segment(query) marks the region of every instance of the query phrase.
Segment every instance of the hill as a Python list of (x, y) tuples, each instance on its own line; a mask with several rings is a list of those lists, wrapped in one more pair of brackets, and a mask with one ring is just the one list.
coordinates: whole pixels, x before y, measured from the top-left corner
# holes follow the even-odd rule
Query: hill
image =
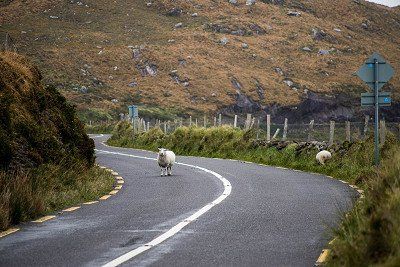
[[(291, 120), (308, 120), (312, 118), (319, 120), (351, 118), (355, 119), (370, 111), (362, 111), (359, 107), (359, 94), (368, 90), (358, 78), (352, 75), (373, 51), (378, 51), (398, 70), (400, 66), (400, 13), (398, 8), (390, 8), (363, 1), (341, 0), (337, 1), (275, 0), (256, 1), (255, 5), (247, 6), (244, 0), (232, 4), (228, 1), (185, 1), (181, 0), (127, 1), (108, 1), (102, 0), (70, 1), (44, 0), (32, 2), (16, 0), (3, 2), (0, 12), (0, 29), (12, 34), (20, 51), (34, 58), (43, 69), (46, 82), (56, 84), (58, 89), (77, 106), (83, 120), (108, 118), (110, 109), (113, 113), (126, 112), (126, 105), (134, 103), (141, 105), (145, 115), (163, 112), (172, 115), (224, 112), (228, 114), (235, 112), (270, 113), (276, 118), (286, 116)], [(396, 105), (386, 111), (385, 117), (389, 119), (399, 119), (400, 75), (396, 74), (385, 90), (393, 92)]]
[(58, 163), (66, 157), (75, 158), (85, 162), (89, 168), (94, 162), (94, 143), (85, 133), (83, 126), (76, 116), (74, 108), (66, 102), (65, 98), (53, 87), (49, 86), (45, 87), (41, 83), (41, 75), (38, 69), (24, 57), (13, 53), (1, 53), (0, 58), (0, 88), (0, 112), (2, 116), (0, 123), (0, 167), (6, 170), (16, 170), (36, 167), (45, 163)]
[(11, 52), (1, 52), (0, 57), (0, 202), (0, 232), (10, 226), (75, 204), (94, 199), (110, 191), (114, 180), (112, 175), (94, 165), (94, 142), (86, 135), (83, 125), (79, 120), (74, 109), (54, 87), (42, 85), (42, 76), (38, 68), (25, 57)]

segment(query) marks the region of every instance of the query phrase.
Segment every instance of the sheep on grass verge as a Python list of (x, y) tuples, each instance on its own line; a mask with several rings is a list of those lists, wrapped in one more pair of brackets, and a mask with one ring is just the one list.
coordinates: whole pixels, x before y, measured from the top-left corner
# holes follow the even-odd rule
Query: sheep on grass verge
[(325, 162), (330, 159), (332, 158), (332, 154), (328, 151), (327, 150), (323, 150), (318, 153), (317, 152), (316, 159), (321, 165), (325, 165)]
[(161, 176), (168, 175), (168, 176), (172, 175), (172, 167), (175, 162), (175, 156), (174, 152), (168, 150), (163, 148), (159, 148), (159, 151), (157, 159), (158, 163), (161, 168)]

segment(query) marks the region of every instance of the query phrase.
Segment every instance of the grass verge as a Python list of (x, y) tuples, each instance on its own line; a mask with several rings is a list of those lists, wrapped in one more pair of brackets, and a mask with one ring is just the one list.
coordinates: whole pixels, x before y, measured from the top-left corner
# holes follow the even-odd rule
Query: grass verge
[(110, 173), (96, 166), (88, 167), (78, 161), (71, 163), (66, 161), (58, 165), (52, 164), (43, 164), (37, 168), (23, 171), (11, 172), (0, 171), (0, 231), (5, 229), (13, 225), (68, 207), (82, 203), (90, 200), (94, 200), (112, 190), (114, 179)]
[(111, 134), (116, 124), (117, 123), (106, 123), (102, 124), (96, 124), (90, 125), (86, 124), (85, 126), (85, 130), (87, 134)]
[(373, 138), (353, 143), (335, 144), (329, 148), (334, 157), (324, 167), (316, 163), (315, 156), (318, 150), (313, 143), (264, 142), (255, 139), (255, 133), (251, 131), (246, 132), (229, 127), (207, 128), (185, 127), (179, 128), (171, 134), (166, 135), (158, 128), (154, 128), (147, 132), (133, 136), (132, 127), (127, 123), (119, 123), (115, 128), (112, 136), (108, 141), (108, 145), (145, 149), (156, 151), (158, 147), (165, 147), (181, 155), (187, 155), (226, 158), (236, 159), (324, 174), (329, 175), (356, 185), (365, 190), (365, 198), (357, 203), (348, 216), (344, 217), (341, 226), (335, 230), (336, 241), (332, 246), (332, 255), (328, 265), (337, 266), (361, 266), (372, 265), (395, 266), (400, 262), (400, 144), (394, 136), (388, 135), (387, 141), (381, 148), (383, 161), (382, 167), (378, 170), (372, 166), (373, 154)]

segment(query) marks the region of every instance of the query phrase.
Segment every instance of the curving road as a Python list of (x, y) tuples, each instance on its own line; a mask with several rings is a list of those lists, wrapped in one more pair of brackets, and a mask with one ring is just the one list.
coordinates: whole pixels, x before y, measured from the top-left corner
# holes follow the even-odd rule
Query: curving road
[(95, 137), (98, 163), (117, 171), (125, 180), (125, 184), (118, 194), (96, 204), (84, 206), (74, 212), (60, 214), (54, 219), (41, 224), (27, 223), (21, 226), (20, 231), (0, 239), (0, 266), (99, 266), (103, 265), (114, 266), (120, 263), (124, 266), (261, 266), (313, 266), (321, 251), (330, 238), (330, 229), (336, 225), (340, 212), (350, 208), (357, 193), (345, 184), (325, 176), (234, 161), (192, 157), (177, 157), (177, 161), (183, 164), (174, 166), (172, 177), (162, 177), (155, 161), (155, 153), (138, 150), (108, 147), (101, 143), (107, 136)]

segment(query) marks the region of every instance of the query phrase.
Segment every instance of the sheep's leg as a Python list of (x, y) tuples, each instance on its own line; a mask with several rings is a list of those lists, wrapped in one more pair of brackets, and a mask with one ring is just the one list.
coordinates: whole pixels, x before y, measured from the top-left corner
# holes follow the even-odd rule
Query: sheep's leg
[(165, 168), (161, 167), (161, 176), (164, 176), (164, 169)]
[(168, 166), (167, 169), (168, 176), (171, 176), (172, 174), (171, 168), (172, 170), (171, 166)]

